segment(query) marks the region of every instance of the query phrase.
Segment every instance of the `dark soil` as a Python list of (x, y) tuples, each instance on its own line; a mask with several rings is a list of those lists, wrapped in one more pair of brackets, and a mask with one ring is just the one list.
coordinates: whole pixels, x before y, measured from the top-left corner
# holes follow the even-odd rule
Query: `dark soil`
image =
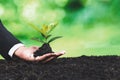
[(99, 56), (101, 57), (93, 56), (88, 57), (86, 56), (81, 56), (83, 57), (69, 58), (62, 58), (56, 59), (52, 61), (45, 64), (43, 64), (39, 62), (27, 62), (19, 60), (17, 61), (10, 61), (0, 60), (0, 80), (120, 80), (120, 57), (116, 56)]
[(47, 53), (52, 53), (53, 52), (52, 49), (48, 43), (44, 43), (34, 54), (34, 57), (40, 56)]

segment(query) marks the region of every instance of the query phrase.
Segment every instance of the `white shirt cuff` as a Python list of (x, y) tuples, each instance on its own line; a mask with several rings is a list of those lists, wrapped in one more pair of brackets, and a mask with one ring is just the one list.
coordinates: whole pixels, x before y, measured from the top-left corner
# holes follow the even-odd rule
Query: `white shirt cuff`
[(24, 46), (25, 45), (21, 43), (17, 43), (19, 44), (15, 44), (9, 51), (8, 54), (11, 58), (12, 57), (15, 51), (20, 47)]

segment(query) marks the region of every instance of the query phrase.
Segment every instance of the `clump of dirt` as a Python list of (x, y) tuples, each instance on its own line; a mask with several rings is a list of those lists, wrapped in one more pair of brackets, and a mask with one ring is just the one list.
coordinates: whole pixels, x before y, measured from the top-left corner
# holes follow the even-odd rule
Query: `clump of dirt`
[(53, 53), (52, 49), (49, 44), (50, 43), (45, 43), (34, 53), (34, 57), (41, 56), (47, 53)]
[(120, 80), (120, 57), (118, 56), (89, 56), (91, 57), (85, 56), (80, 56), (82, 57), (68, 58), (59, 58), (53, 61), (49, 62), (45, 64), (44, 64), (40, 62), (28, 62), (20, 60), (11, 61), (1, 60), (0, 61), (0, 80)]

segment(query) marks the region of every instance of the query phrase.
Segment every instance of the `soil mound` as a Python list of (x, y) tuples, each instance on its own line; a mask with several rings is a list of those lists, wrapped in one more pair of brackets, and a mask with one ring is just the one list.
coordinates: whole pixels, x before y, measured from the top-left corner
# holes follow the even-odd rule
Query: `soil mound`
[(120, 80), (120, 57), (118, 56), (89, 56), (91, 57), (85, 56), (80, 56), (82, 57), (70, 58), (61, 58), (57, 59), (45, 64), (43, 64), (39, 62), (27, 62), (19, 60), (15, 61), (10, 61), (0, 60), (0, 80)]

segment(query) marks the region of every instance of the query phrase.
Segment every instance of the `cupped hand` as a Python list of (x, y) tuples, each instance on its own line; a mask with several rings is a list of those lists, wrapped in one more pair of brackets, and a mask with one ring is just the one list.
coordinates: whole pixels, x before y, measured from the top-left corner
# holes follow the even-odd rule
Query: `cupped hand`
[(40, 61), (44, 62), (44, 63), (52, 60), (53, 59), (58, 57), (66, 53), (65, 52), (65, 51), (60, 52), (56, 53), (48, 53), (41, 56), (34, 57), (34, 53), (37, 49), (38, 50), (39, 47), (35, 46), (27, 47), (23, 46), (19, 48), (15, 51), (15, 53), (14, 54), (20, 58), (27, 61), (38, 61), (36, 62)]

